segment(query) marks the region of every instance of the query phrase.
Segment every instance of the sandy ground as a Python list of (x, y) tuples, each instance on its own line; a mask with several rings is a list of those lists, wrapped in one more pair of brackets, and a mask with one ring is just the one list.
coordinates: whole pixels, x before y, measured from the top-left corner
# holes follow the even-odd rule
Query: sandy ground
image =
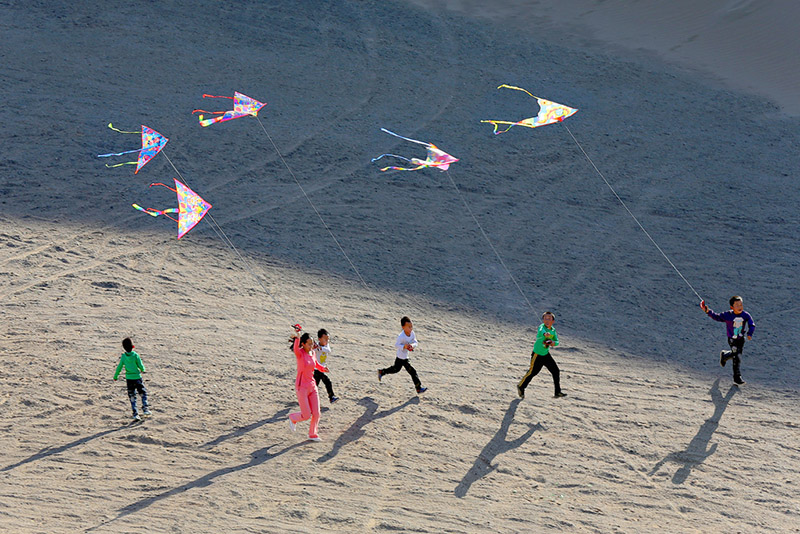
[[(448, 9), (403, 2), (210, 2), (110, 3), (102, 10), (57, 2), (0, 3), (2, 118), (0, 165), (0, 434), (0, 530), (11, 532), (536, 532), (791, 532), (800, 530), (797, 331), (798, 122), (787, 105), (759, 90), (747, 94), (693, 66), (575, 31), (554, 15), (536, 31), (524, 28), (529, 5), (510, 1), (493, 18), (452, 1)], [(294, 360), (286, 341), (292, 322), (332, 332), (332, 377), (340, 402), (322, 401), (321, 443), (304, 442), (305, 422), (291, 434), (285, 416), (295, 409)], [(534, 101), (522, 93), (494, 89), (504, 82), (580, 109), (565, 125), (684, 276), (686, 284), (624, 211), (562, 124), (494, 136), (481, 119), (519, 119), (536, 114)], [(719, 310), (738, 292), (759, 326), (745, 350), (743, 388), (732, 386), (730, 367), (718, 367), (725, 327), (704, 317), (689, 284)], [(189, 185), (214, 206), (210, 212), (248, 265), (204, 221), (178, 242), (174, 222), (137, 213), (130, 203), (166, 209), (176, 202), (173, 193), (146, 185), (175, 178), (171, 160)], [(553, 309), (562, 345), (554, 352), (568, 397), (554, 400), (547, 371), (534, 379), (521, 402), (514, 387), (526, 369), (538, 314)], [(123, 336), (132, 336), (144, 360), (154, 416), (132, 425), (123, 383), (111, 381)], [(380, 133), (380, 127), (433, 143), (462, 159), (450, 172), (381, 173), (369, 159), (385, 151), (420, 157), (422, 148)], [(137, 138), (109, 131), (108, 122), (128, 131), (144, 123), (171, 138), (164, 151), (135, 176), (131, 167), (108, 169), (96, 154), (135, 148)], [(376, 380), (375, 369), (390, 364), (402, 315), (411, 315), (422, 344), (412, 360), (429, 391), (417, 397), (406, 374)], [(201, 94), (229, 95), (237, 90), (268, 103), (258, 120), (247, 118), (200, 129), (191, 109), (223, 109), (228, 101), (208, 102)], [(451, 177), (513, 277), (503, 268), (450, 182)], [(775, 4), (750, 2), (755, 21)]]

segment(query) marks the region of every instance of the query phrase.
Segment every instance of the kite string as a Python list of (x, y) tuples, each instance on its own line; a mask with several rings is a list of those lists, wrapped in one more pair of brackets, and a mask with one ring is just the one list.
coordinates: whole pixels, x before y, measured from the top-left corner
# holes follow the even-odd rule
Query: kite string
[(475, 215), (468, 204), (450, 173), (448, 169), (445, 172), (469, 214), (475, 222), (479, 229), (500, 263), (508, 274), (519, 292), (533, 313), (537, 313), (515, 278), (494, 246)]
[[(290, 317), (283, 308), (277, 299), (264, 285), (246, 260), (210, 213), (206, 213), (206, 217), (210, 219), (212, 228), (217, 235), (223, 242), (229, 246), (245, 266), (246, 270), (251, 274), (258, 284), (273, 301), (283, 315)], [(162, 153), (175, 171), (181, 179), (184, 184), (188, 185), (178, 169), (173, 163), (166, 153), (163, 150)]]
[(566, 124), (562, 122), (565, 128), (583, 154), (597, 173), (602, 179), (620, 203), (637, 224), (643, 232), (680, 277), (702, 302), (703, 299), (661, 248), (636, 217), (617, 193), (575, 137)]
[(281, 160), (293, 178), (295, 182), (325, 228), (357, 276), (364, 288), (370, 290), (364, 279), (339, 242), (328, 225), (326, 223), (314, 204), (300, 183), (292, 169), (288, 165), (279, 149), (263, 124), (260, 118), (256, 115), (255, 117)]

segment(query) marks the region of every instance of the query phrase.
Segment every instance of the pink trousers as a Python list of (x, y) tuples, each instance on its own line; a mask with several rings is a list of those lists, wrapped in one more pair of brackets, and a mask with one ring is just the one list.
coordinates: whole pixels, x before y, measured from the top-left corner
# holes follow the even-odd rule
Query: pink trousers
[(318, 391), (315, 383), (311, 381), (312, 382), (296, 386), (296, 392), (301, 411), (289, 414), (290, 419), (294, 424), (311, 418), (309, 432), (309, 438), (314, 438), (318, 437), (317, 428), (320, 417)]

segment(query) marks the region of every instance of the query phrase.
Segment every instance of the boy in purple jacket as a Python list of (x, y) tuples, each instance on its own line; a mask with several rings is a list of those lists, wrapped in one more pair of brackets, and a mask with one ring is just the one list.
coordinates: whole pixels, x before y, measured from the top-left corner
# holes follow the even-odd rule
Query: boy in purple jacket
[[(733, 371), (734, 381), (738, 386), (745, 383), (741, 376), (740, 369), (741, 355), (746, 336), (749, 341), (752, 337), (755, 329), (755, 324), (750, 314), (743, 309), (743, 299), (739, 296), (734, 296), (729, 299), (730, 310), (717, 314), (706, 305), (705, 301), (701, 301), (700, 306), (707, 315), (717, 321), (726, 323), (727, 334), (730, 351), (720, 351), (720, 363), (723, 368), (729, 359), (733, 359)], [(745, 335), (745, 322), (747, 326), (747, 331)]]

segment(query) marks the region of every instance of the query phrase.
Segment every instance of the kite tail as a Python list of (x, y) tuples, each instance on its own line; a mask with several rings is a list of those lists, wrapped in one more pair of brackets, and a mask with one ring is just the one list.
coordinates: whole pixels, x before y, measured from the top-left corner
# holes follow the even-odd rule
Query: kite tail
[(162, 183), (153, 183), (149, 184), (149, 187), (158, 186), (162, 186), (172, 191), (177, 193), (177, 190), (174, 188)]
[(397, 155), (393, 154), (390, 154), (386, 153), (388, 154), (383, 154), (375, 158), (370, 159), (373, 163), (384, 157), (392, 157), (404, 160), (405, 161), (411, 162), (411, 160), (402, 156)]
[(152, 208), (144, 208), (134, 203), (132, 207), (149, 215), (156, 217), (159, 215), (163, 215), (171, 219), (176, 222), (178, 222), (177, 220), (167, 213), (178, 213), (180, 209), (176, 208), (172, 208), (164, 210), (156, 210)]
[[(519, 122), (500, 121), (488, 120), (482, 120), (481, 123), (491, 123), (494, 127), (494, 134), (496, 135), (507, 132), (512, 127), (519, 124)], [(498, 126), (501, 124), (506, 124), (510, 125), (504, 130), (498, 132)]]
[[(112, 168), (119, 167), (125, 165), (135, 165), (139, 163), (136, 161), (129, 161), (131, 162), (126, 162), (112, 165), (106, 164), (104, 165), (108, 168)], [(103, 156), (98, 156), (101, 157)]]
[[(199, 115), (199, 122), (202, 127), (206, 127), (217, 122), (223, 121), (228, 119), (224, 115), (208, 119), (204, 119), (204, 115)], [(227, 113), (225, 112), (215, 112), (218, 113)]]
[(215, 114), (222, 114), (226, 112), (224, 111), (209, 111), (200, 109), (196, 109), (192, 111), (192, 114), (198, 113)]
[(104, 157), (117, 156), (126, 154), (130, 153), (139, 152), (144, 149), (134, 149), (136, 150), (122, 151), (124, 152), (115, 153), (111, 153), (99, 155), (96, 157)]
[(537, 99), (538, 101), (538, 97), (535, 96), (528, 91), (522, 88), (505, 84), (499, 85), (496, 89), (505, 88), (522, 91), (526, 93), (532, 97)]
[(202, 97), (205, 98), (221, 98), (234, 99), (234, 97), (226, 96), (218, 96), (207, 94), (203, 94)]
[(399, 135), (384, 128), (381, 128), (381, 131), (402, 139), (428, 147), (431, 144), (417, 140), (416, 140)]
[(109, 123), (108, 126), (111, 129), (120, 133), (129, 134), (141, 134), (141, 131), (132, 131), (134, 132), (128, 131), (123, 131), (114, 127), (112, 123)]

